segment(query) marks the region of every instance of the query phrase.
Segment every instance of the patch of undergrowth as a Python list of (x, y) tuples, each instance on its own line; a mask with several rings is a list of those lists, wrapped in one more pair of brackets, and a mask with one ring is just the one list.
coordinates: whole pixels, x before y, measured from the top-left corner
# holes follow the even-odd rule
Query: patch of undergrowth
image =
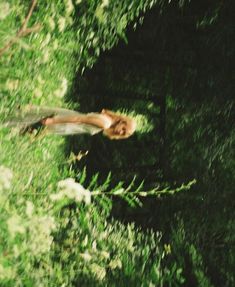
[[(127, 197), (128, 188), (122, 191), (119, 184), (111, 189), (109, 179), (99, 186), (94, 178), (92, 185), (96, 190), (86, 189), (72, 178), (66, 178), (56, 183), (56, 169), (51, 173), (45, 169), (40, 176), (34, 174), (34, 169), (30, 170), (29, 177), (25, 176), (26, 181), (16, 178), (17, 174), (13, 172), (8, 168), (0, 166), (0, 192), (1, 204), (0, 223), (1, 227), (0, 272), (1, 286), (59, 286), (76, 286), (83, 283), (87, 286), (109, 286), (116, 282), (120, 286), (126, 286), (127, 282), (136, 286), (142, 281), (142, 286), (163, 286), (173, 281), (178, 284), (183, 283), (182, 268), (178, 267), (178, 262), (166, 264), (167, 260), (171, 253), (171, 245), (163, 245), (160, 233), (149, 231), (145, 234), (133, 224), (124, 225), (114, 220), (107, 220), (112, 206), (112, 200), (109, 193), (113, 195), (123, 194)], [(84, 181), (84, 172), (79, 175), (80, 182)], [(136, 196), (134, 191), (133, 199), (129, 196), (128, 201), (134, 200)], [(43, 156), (43, 152), (38, 152), (37, 157)]]
[[(0, 127), (0, 134), (0, 286), (76, 286), (80, 284), (87, 286), (109, 286), (114, 284), (138, 286), (141, 282), (142, 286), (170, 286), (172, 281), (179, 285), (184, 281), (181, 270), (177, 264), (166, 264), (166, 259), (172, 251), (161, 243), (161, 234), (149, 231), (145, 235), (132, 224), (124, 225), (113, 220), (107, 220), (112, 202), (99, 186), (95, 187), (96, 178), (87, 190), (71, 178), (77, 178), (63, 152), (64, 139), (56, 136), (38, 137), (31, 135), (19, 136), (15, 131)], [(74, 79), (75, 71), (91, 67), (101, 51), (111, 48), (121, 38), (125, 38), (125, 30), (128, 23), (137, 21), (140, 14), (151, 8), (155, 1), (72, 1), (34, 1), (27, 3), (15, 0), (0, 2), (0, 66), (0, 118), (2, 122), (14, 108), (28, 104), (55, 106), (65, 106), (64, 96), (68, 93)], [(119, 185), (107, 191), (126, 198), (131, 202), (135, 202), (138, 194), (129, 198), (124, 188)], [(92, 191), (98, 193), (94, 201)], [(137, 191), (146, 196), (145, 191)], [(110, 186), (106, 183), (106, 189)]]

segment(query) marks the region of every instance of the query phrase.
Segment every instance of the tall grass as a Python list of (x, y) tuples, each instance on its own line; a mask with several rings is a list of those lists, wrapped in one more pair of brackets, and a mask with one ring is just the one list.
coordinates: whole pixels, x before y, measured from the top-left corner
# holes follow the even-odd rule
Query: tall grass
[[(176, 264), (166, 266), (164, 262), (171, 252), (169, 248), (161, 245), (161, 234), (149, 232), (145, 235), (132, 224), (125, 226), (112, 220), (107, 221), (111, 206), (111, 200), (106, 198), (105, 194), (100, 194), (100, 200), (88, 199), (92, 192), (70, 179), (80, 177), (73, 171), (71, 163), (64, 155), (64, 139), (56, 136), (38, 137), (31, 135), (19, 136), (16, 129), (10, 130), (1, 126), (0, 131), (0, 278), (0, 286), (94, 286), (125, 286), (128, 282), (133, 286), (162, 286), (170, 282), (183, 283), (182, 273)], [(85, 4), (80, 1), (34, 1), (26, 3), (21, 1), (0, 2), (0, 48), (2, 47), (0, 58), (0, 121), (4, 120), (20, 106), (31, 104), (53, 106), (72, 106), (65, 103), (64, 97), (69, 91), (74, 79), (75, 71), (92, 65), (102, 49), (109, 48), (117, 42), (118, 37), (123, 37), (127, 22), (132, 20), (140, 13), (153, 5), (155, 1), (143, 1), (131, 6), (131, 1), (111, 2), (109, 11), (109, 2), (89, 1)], [(120, 22), (114, 30), (113, 16)], [(31, 2), (37, 4), (29, 15)], [(96, 54), (88, 53), (95, 45)], [(98, 24), (96, 34), (89, 35)], [(106, 182), (106, 190), (110, 183)], [(108, 35), (113, 35), (112, 40)], [(117, 187), (113, 193), (117, 192)]]

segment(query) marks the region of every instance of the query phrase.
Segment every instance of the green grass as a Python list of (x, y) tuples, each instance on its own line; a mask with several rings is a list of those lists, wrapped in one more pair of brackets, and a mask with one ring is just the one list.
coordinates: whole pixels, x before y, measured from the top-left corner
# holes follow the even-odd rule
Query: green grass
[[(169, 270), (162, 263), (167, 253), (160, 245), (161, 236), (150, 232), (146, 236), (133, 225), (125, 226), (114, 221), (107, 221), (112, 202), (103, 195), (88, 206), (67, 196), (55, 203), (49, 195), (58, 193), (58, 182), (69, 177), (77, 177), (64, 153), (64, 138), (52, 135), (37, 138), (32, 135), (19, 136), (16, 130), (0, 127), (0, 278), (0, 286), (76, 286), (116, 286), (126, 286), (127, 282), (136, 287), (141, 280), (144, 286), (153, 286), (150, 284), (162, 284), (170, 280), (181, 280), (181, 276), (176, 267), (168, 277)], [(91, 31), (96, 20), (91, 12), (97, 11), (97, 2), (89, 2), (88, 12), (81, 15), (81, 19), (87, 19), (87, 27), (75, 23), (72, 17), (75, 10), (71, 9), (70, 0), (60, 4), (40, 1), (28, 22), (28, 27), (40, 25), (40, 30), (28, 34), (23, 37), (18, 37), (17, 32), (21, 27), (29, 8), (20, 1), (12, 1), (0, 3), (1, 10), (0, 47), (3, 47), (14, 38), (14, 44), (10, 45), (0, 57), (0, 120), (4, 121), (17, 107), (29, 104), (63, 107), (72, 105), (65, 103), (65, 96), (71, 89), (77, 68), (84, 64), (90, 67), (94, 61), (94, 55), (89, 56), (90, 38), (78, 32), (82, 30)], [(126, 26), (118, 9), (124, 13), (126, 2), (115, 11), (113, 3), (110, 15), (100, 9), (99, 18), (101, 29), (97, 31), (98, 41), (104, 39), (102, 49), (109, 48), (117, 41), (117, 35), (122, 36)], [(133, 7), (133, 14), (126, 14), (125, 19), (131, 19), (147, 6), (140, 1), (139, 5)], [(117, 31), (113, 32), (113, 15), (122, 19)], [(83, 44), (83, 53), (77, 58), (77, 53)], [(112, 25), (102, 22), (106, 16)], [(78, 43), (79, 34), (84, 42)], [(71, 192), (70, 188), (66, 187), (64, 192)], [(107, 35), (114, 33), (113, 40)]]
[[(183, 223), (176, 227), (171, 242), (164, 242), (160, 233), (148, 230), (144, 232), (132, 224), (123, 224), (109, 217), (112, 206), (112, 196), (119, 196), (136, 206), (140, 203), (138, 194), (134, 192), (130, 195), (134, 188), (134, 184), (123, 183), (131, 193), (126, 195), (121, 182), (114, 188), (110, 178), (101, 184), (97, 175), (85, 186), (85, 171), (74, 171), (71, 160), (65, 154), (65, 138), (53, 135), (38, 137), (28, 134), (20, 136), (15, 129), (11, 130), (0, 126), (0, 286), (121, 286), (182, 286), (188, 273), (186, 257), (193, 268), (191, 277), (207, 286), (211, 286), (206, 276), (203, 260), (196, 247), (185, 239)], [(140, 14), (153, 6), (156, 1), (135, 1), (130, 0), (116, 1), (39, 1), (27, 24), (28, 28), (40, 25), (40, 29), (21, 37), (16, 36), (30, 8), (23, 1), (12, 0), (0, 3), (0, 49), (14, 39), (14, 44), (10, 45), (0, 57), (0, 122), (4, 121), (17, 108), (28, 104), (58, 107), (79, 108), (79, 103), (65, 102), (73, 92), (72, 88), (76, 79), (76, 74), (93, 65), (101, 52), (112, 48), (120, 38), (124, 38), (127, 24), (135, 25)], [(169, 194), (189, 188), (188, 184), (173, 191), (167, 188), (160, 192), (156, 191), (153, 195)], [(60, 182), (68, 178), (74, 178), (90, 190), (84, 191), (83, 187), (71, 181)], [(139, 128), (144, 131), (148, 125), (146, 118), (139, 116), (143, 124)], [(84, 199), (84, 192), (91, 197), (91, 204)], [(142, 196), (148, 195), (143, 191)]]

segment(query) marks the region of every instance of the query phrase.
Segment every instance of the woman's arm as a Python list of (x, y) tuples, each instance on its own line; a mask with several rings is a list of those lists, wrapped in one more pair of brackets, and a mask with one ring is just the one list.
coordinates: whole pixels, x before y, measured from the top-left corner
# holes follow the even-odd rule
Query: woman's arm
[(87, 114), (89, 115), (80, 115), (70, 116), (56, 117), (48, 118), (42, 121), (42, 124), (46, 125), (46, 126), (55, 124), (70, 123), (81, 123), (93, 125), (99, 128), (103, 129), (107, 128), (107, 122), (104, 117), (97, 116), (94, 114), (95, 115), (91, 115)]

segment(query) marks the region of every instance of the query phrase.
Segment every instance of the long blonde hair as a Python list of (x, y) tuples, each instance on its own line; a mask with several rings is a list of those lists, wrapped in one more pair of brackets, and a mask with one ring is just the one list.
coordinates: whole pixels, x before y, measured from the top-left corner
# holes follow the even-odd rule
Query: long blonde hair
[(136, 122), (131, 118), (127, 116), (122, 115), (112, 112), (113, 111), (103, 109), (102, 112), (103, 114), (107, 114), (108, 116), (112, 118), (113, 122), (111, 126), (107, 129), (104, 130), (103, 133), (106, 136), (110, 139), (118, 140), (123, 139), (125, 139), (129, 137), (135, 132), (136, 126)]

